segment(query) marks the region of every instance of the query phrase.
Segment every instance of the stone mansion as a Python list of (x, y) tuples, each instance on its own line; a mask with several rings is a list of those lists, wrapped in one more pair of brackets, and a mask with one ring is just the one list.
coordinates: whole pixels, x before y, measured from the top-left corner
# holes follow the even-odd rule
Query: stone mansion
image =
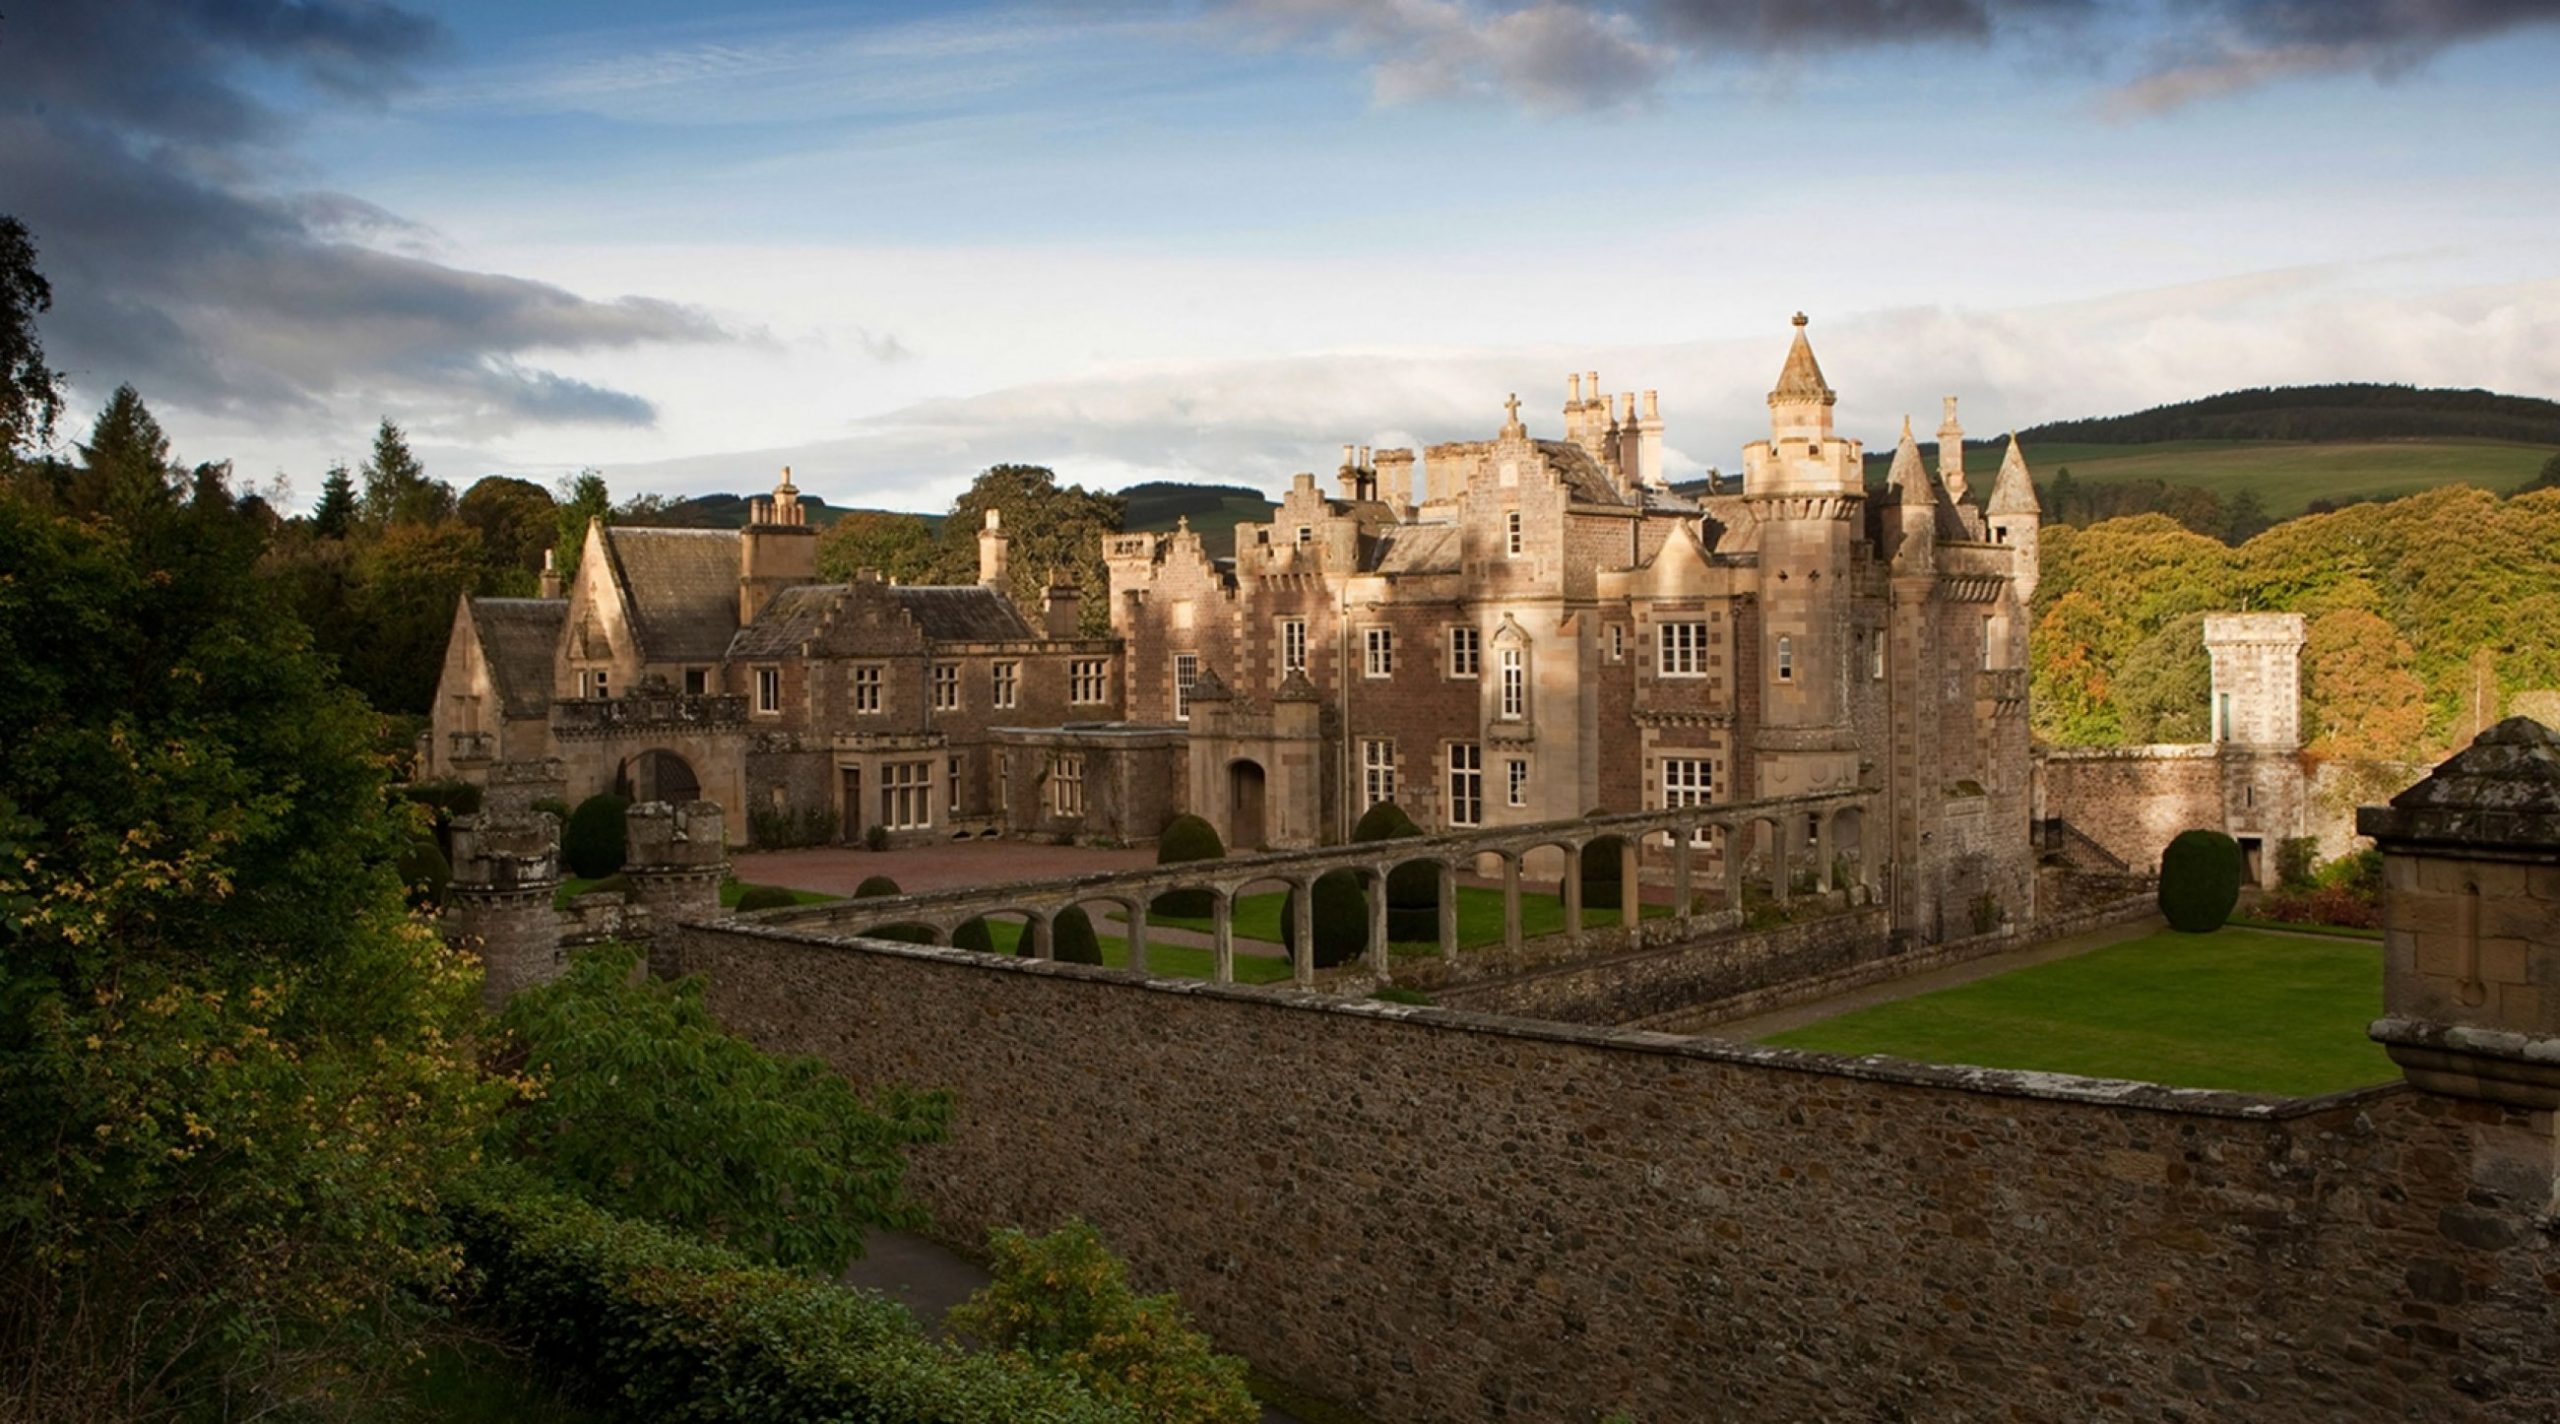
[(1394, 799), (1428, 829), (1531, 823), (1608, 810), (1864, 792), (1860, 807), (1782, 827), (1784, 863), (1859, 887), (1888, 904), (1895, 929), (1934, 941), (2033, 913), (2026, 605), (2037, 577), (2038, 504), (2014, 439), (1986, 500), (1967, 487), (1954, 400), (1947, 401), (1933, 471), (1905, 422), (1886, 487), (1871, 493), (1800, 318), (1768, 404), (1769, 437), (1747, 446), (1740, 485), (1685, 498), (1665, 483), (1656, 393), (1611, 395), (1594, 375), (1569, 379), (1561, 439), (1533, 438), (1514, 396), (1494, 437), (1412, 450), (1347, 451), (1332, 493), (1300, 474), (1269, 524), (1239, 524), (1233, 559), (1212, 559), (1192, 531), (1106, 536), (1111, 636), (1082, 638), (1072, 589), (1024, 609), (1002, 594), (1008, 538), (993, 515), (980, 535), (981, 583), (965, 588), (817, 582), (815, 542), (788, 476), (742, 532), (592, 527), (573, 579), (539, 599), (467, 599), (457, 611), (428, 747), (428, 774), (480, 780), (498, 804), (619, 789), (651, 799), (711, 798), (758, 843), (977, 835), (1147, 840), (1184, 809), (1207, 816), (1236, 848), (1337, 842), (1370, 804)]

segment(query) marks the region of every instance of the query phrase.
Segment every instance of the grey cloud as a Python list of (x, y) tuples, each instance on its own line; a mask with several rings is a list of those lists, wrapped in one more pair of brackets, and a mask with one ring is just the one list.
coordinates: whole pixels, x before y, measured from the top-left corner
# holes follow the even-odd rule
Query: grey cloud
[(2111, 47), (2118, 32), (2148, 16), (2168, 30), (2156, 43), (2133, 46), (2135, 73), (2108, 100), (2119, 113), (2159, 110), (2293, 75), (2364, 71), (2385, 76), (2423, 63), (2445, 48), (2560, 19), (2560, 0), (2173, 0), (2158, 12), (2097, 0), (1526, 0), (1232, 0), (1227, 12), (1260, 33), (1319, 42), (1370, 61), (1378, 98), (1392, 102), (1471, 94), (1503, 95), (1532, 110), (1605, 109), (1643, 102), (1659, 78), (1681, 65), (1710, 64), (1729, 56), (1941, 45), (2019, 44), (2047, 52)]
[(651, 424), (652, 403), (529, 364), (530, 354), (731, 339), (708, 315), (642, 296), (598, 302), (547, 283), (459, 269), (430, 260), (431, 233), (398, 215), (345, 193), (284, 191), (271, 182), (291, 126), (253, 94), (238, 73), (250, 65), (299, 80), (331, 102), (359, 101), (397, 88), (442, 39), (433, 21), (377, 0), (45, 0), (10, 7), (0, 25), (0, 69), (16, 89), (0, 106), (0, 202), (33, 230), (57, 300), (45, 326), (49, 353), (84, 388), (130, 380), (151, 396), (223, 415), (366, 421), (387, 409), (416, 424), (489, 432), (524, 423)]

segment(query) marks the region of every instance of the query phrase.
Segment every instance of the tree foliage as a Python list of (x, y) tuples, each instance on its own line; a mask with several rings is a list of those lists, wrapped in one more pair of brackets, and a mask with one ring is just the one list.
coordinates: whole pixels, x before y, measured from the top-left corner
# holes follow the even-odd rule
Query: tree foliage
[(359, 500), (360, 515), (369, 526), (379, 529), (396, 524), (432, 525), (453, 517), (456, 499), (450, 485), (431, 479), (409, 448), (404, 432), (386, 416), (378, 427), (369, 456), (361, 468), (362, 491)]
[(51, 287), (38, 268), (34, 240), (24, 225), (12, 216), (0, 215), (0, 464), (22, 450), (48, 443), (61, 407), (60, 374), (48, 367), (37, 329), (37, 317), (51, 308)]
[(71, 484), (71, 503), (77, 512), (113, 520), (129, 530), (142, 530), (175, 503), (177, 471), (172, 467), (169, 440), (132, 385), (120, 385), (95, 420), (87, 440), (78, 446), (79, 463)]
[[(1157, 862), (1159, 866), (1223, 860), (1227, 852), (1215, 827), (1203, 817), (1186, 814), (1173, 818), (1158, 839)], [(1204, 887), (1168, 891), (1154, 899), (1149, 912), (1160, 917), (1203, 918), (1215, 913), (1216, 892)]]
[(589, 524), (600, 521), (610, 524), (615, 516), (610, 494), (602, 473), (590, 467), (560, 481), (555, 510), (556, 529), (554, 542), (556, 567), (564, 582), (573, 576), (579, 564)]
[(1069, 1375), (1105, 1402), (1128, 1407), (1141, 1418), (1193, 1424), (1254, 1424), (1262, 1409), (1246, 1388), (1244, 1361), (1217, 1353), (1210, 1339), (1191, 1328), (1174, 1295), (1138, 1296), (1127, 1280), (1127, 1269), (1088, 1223), (1074, 1220), (1041, 1237), (1006, 1227), (989, 1236), (992, 1281), (947, 1315), (946, 1328), (993, 1349), (1017, 1353)]
[(461, 497), (457, 510), (460, 521), (480, 540), (482, 560), (494, 585), (508, 585), (518, 592), (531, 592), (546, 555), (554, 550), (558, 529), (557, 509), (551, 494), (530, 480), (492, 475), (475, 482)]
[[(872, 510), (852, 510), (842, 515), (819, 536), (817, 551), (819, 576), (830, 581), (847, 582), (864, 570), (876, 570), (883, 578), (904, 583), (933, 582), (941, 561), (941, 548), (928, 521), (916, 515)], [(975, 582), (974, 544), (968, 577), (959, 582)]]
[(503, 1118), (498, 1134), (509, 1155), (568, 1191), (619, 1215), (700, 1234), (760, 1261), (833, 1273), (859, 1254), (865, 1226), (912, 1224), (918, 1215), (901, 1190), (905, 1147), (941, 1137), (949, 1108), (941, 1096), (885, 1090), (867, 1104), (845, 1079), (812, 1055), (771, 1055), (721, 1029), (703, 1003), (701, 979), (662, 980), (642, 975), (636, 950), (612, 945), (580, 953), (560, 979), (516, 994), (499, 1023), (519, 1044), (532, 1090)]
[(586, 799), (572, 812), (562, 832), (561, 859), (574, 876), (592, 879), (613, 875), (623, 867), (627, 854), (628, 800), (612, 793), (600, 793)]
[(252, 571), (255, 543), (235, 537), (228, 510), (176, 507), (141, 528), (73, 518), (0, 494), (0, 746), (0, 1178), (0, 1285), (12, 1303), (0, 1328), (0, 1378), (34, 1418), (181, 1412), (239, 1418), (345, 1388), (337, 1369), (365, 1339), (394, 1339), (404, 1302), (441, 1289), (453, 1267), (431, 1209), (440, 1183), (464, 1168), (495, 1094), (466, 1051), (478, 975), (405, 911), (392, 863), (420, 831), (422, 811), (390, 806), (366, 708), (330, 682), (304, 636)]
[(311, 518), (311, 530), (317, 537), (342, 541), (353, 529), (358, 513), (352, 473), (343, 462), (333, 463), (324, 477), (321, 496), (314, 508)]
[(1102, 558), (1103, 537), (1120, 529), (1124, 506), (1116, 496), (1086, 490), (1078, 485), (1059, 486), (1052, 471), (1040, 466), (1000, 464), (985, 470), (955, 502), (944, 524), (935, 581), (962, 585), (976, 583), (978, 564), (977, 537), (988, 508), (999, 508), (1009, 540), (1007, 590), (1020, 607), (1039, 609), (1053, 571), (1063, 574), (1079, 589), (1084, 633), (1098, 637), (1109, 630), (1108, 574)]
[(2192, 829), (2178, 834), (2163, 851), (2157, 895), (2158, 906), (2171, 927), (2185, 933), (2209, 933), (2225, 925), (2237, 902), (2244, 876), (2244, 863), (2238, 843), (2228, 834), (2208, 829)]

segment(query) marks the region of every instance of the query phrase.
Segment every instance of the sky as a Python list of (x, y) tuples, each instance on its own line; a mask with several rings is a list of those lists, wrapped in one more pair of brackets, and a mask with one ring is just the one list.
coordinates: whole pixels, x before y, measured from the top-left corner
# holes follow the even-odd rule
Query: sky
[(1598, 370), (1608, 391), (1659, 390), (1673, 474), (1738, 465), (1801, 309), (1852, 434), (1878, 444), (1955, 393), (1973, 435), (2260, 385), (2375, 379), (2560, 395), (2560, 0), (1192, 0), (1188, 3), (680, 4), (670, 0), (19, 0), (0, 13), (0, 210), (28, 223), (56, 298), (40, 329), (74, 396), (73, 435), (119, 382), (138, 387), (186, 460), (231, 459), (239, 476), (307, 505), (332, 460), (358, 461), (387, 416), (445, 480), (602, 470), (616, 494), (762, 490), (789, 463), (801, 488), (836, 503), (938, 510), (988, 463), (1026, 461), (1104, 488), (1165, 477), (1282, 488), (1293, 470), (1331, 470), (1342, 447), (1490, 438), (1516, 390), (1534, 434), (1559, 435), (1567, 372)]

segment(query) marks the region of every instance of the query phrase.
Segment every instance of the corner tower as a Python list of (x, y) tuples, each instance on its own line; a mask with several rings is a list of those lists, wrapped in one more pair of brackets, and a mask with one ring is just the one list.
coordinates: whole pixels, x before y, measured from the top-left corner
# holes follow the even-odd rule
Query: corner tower
[(1745, 447), (1745, 494), (1758, 529), (1758, 654), (1756, 674), (1762, 712), (1755, 742), (1753, 795), (1781, 796), (1847, 789), (1856, 783), (1858, 758), (1847, 698), (1854, 544), (1863, 524), (1862, 454), (1857, 442), (1836, 436), (1831, 416), (1838, 397), (1825, 380), (1806, 333), (1807, 317), (1798, 313), (1792, 345), (1769, 397), (1770, 439)]

